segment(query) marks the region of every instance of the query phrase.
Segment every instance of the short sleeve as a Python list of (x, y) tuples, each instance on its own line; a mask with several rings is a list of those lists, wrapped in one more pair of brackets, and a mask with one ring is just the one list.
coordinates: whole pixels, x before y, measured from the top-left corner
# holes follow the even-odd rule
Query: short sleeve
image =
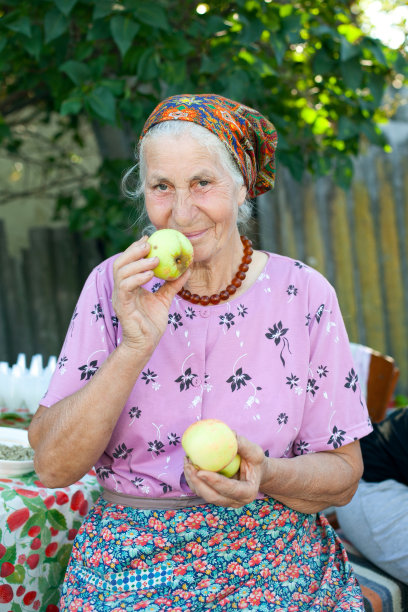
[(297, 454), (335, 449), (367, 435), (372, 431), (372, 426), (353, 362), (349, 340), (335, 291), (328, 281), (320, 275), (314, 275), (309, 286), (309, 303), (311, 316), (309, 324), (309, 366), (303, 419), (294, 446)]
[(118, 321), (112, 308), (111, 300), (113, 284), (112, 263), (114, 258), (110, 258), (92, 271), (85, 283), (73, 313), (57, 363), (47, 391), (40, 403), (48, 407), (77, 391), (86, 384), (97, 371), (108, 356), (116, 347), (118, 342)]

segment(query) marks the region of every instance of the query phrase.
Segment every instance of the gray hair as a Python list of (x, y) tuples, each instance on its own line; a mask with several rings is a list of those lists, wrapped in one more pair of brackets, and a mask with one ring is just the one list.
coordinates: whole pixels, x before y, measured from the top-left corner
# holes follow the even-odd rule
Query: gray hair
[[(143, 200), (146, 176), (145, 143), (162, 135), (178, 136), (187, 134), (194, 138), (213, 155), (217, 156), (221, 165), (229, 174), (238, 187), (244, 185), (244, 178), (235, 161), (222, 141), (209, 130), (198, 124), (192, 122), (180, 120), (169, 120), (157, 124), (150, 128), (140, 142), (136, 156), (136, 162), (124, 175), (122, 181), (122, 189), (126, 196), (139, 201), (142, 205), (139, 215), (135, 222), (139, 226), (143, 227), (143, 233), (151, 234), (156, 229), (149, 221)], [(247, 229), (252, 213), (253, 203), (247, 197), (244, 202), (238, 209), (237, 222), (240, 231)]]

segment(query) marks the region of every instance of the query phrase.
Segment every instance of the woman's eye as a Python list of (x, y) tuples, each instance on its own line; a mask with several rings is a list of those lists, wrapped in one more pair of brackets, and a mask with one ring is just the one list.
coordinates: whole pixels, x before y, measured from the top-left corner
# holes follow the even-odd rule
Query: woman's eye
[(200, 182), (198, 183), (200, 187), (204, 187), (208, 185), (209, 183), (209, 181), (205, 180), (200, 180), (202, 181), (198, 181)]
[(165, 184), (158, 184), (157, 186), (156, 184), (156, 189), (160, 190), (161, 191), (166, 191), (167, 189), (167, 185)]

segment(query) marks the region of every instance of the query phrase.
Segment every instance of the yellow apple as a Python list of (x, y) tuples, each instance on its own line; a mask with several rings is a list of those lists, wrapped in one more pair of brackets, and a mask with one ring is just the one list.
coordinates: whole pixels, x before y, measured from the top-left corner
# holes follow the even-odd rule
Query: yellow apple
[(161, 229), (153, 233), (147, 240), (151, 248), (147, 256), (152, 257), (157, 256), (159, 259), (159, 263), (153, 271), (156, 277), (166, 280), (174, 280), (181, 276), (193, 261), (193, 247), (190, 241), (185, 235), (178, 231), (173, 229)]
[(232, 477), (238, 471), (240, 463), (240, 458), (237, 454), (238, 445), (236, 437), (232, 430), (223, 422), (217, 419), (202, 419), (189, 426), (185, 431), (182, 437), (182, 445), (187, 455), (195, 466), (201, 469), (217, 472), (219, 472), (228, 477)]

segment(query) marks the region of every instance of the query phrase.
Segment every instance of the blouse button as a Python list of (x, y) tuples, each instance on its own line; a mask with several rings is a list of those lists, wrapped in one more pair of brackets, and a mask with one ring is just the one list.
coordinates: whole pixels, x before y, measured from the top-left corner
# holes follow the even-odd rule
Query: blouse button
[(200, 317), (207, 318), (210, 316), (210, 311), (207, 309), (203, 309), (205, 310), (200, 310), (200, 314), (202, 316)]

